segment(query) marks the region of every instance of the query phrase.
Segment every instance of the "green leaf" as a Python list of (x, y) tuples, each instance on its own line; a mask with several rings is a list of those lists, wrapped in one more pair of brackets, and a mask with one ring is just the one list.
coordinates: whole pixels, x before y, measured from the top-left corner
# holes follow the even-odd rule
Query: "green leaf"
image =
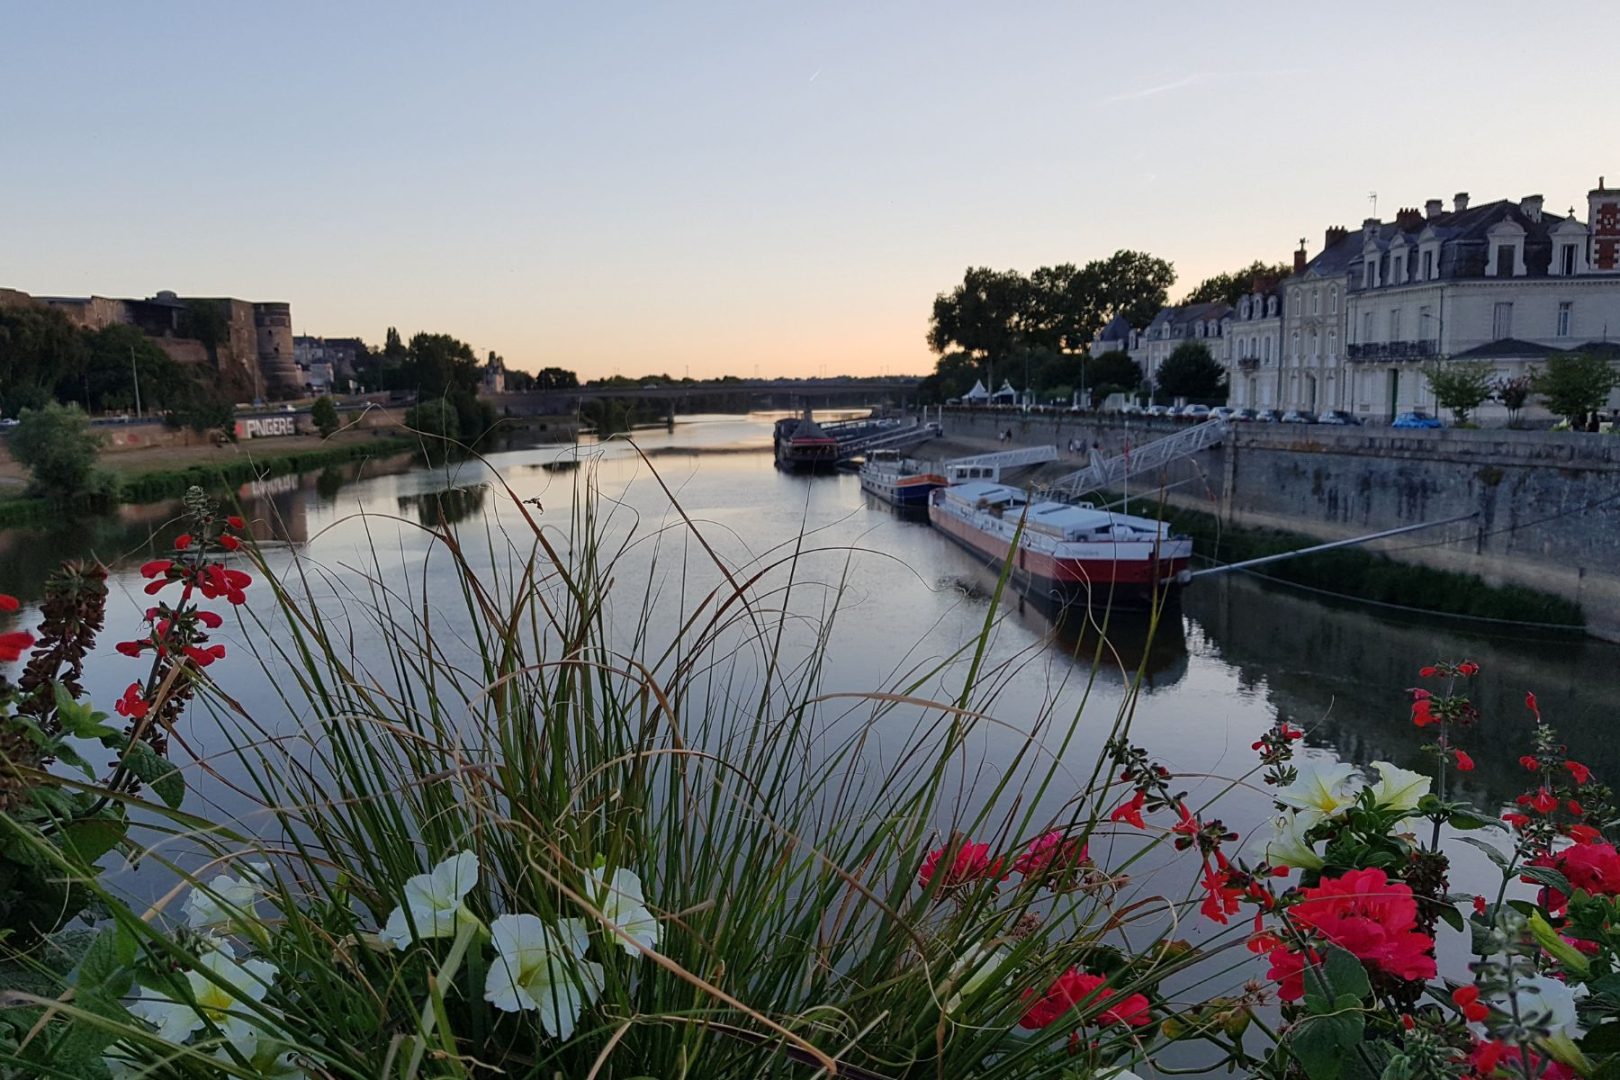
[(59, 743), (54, 749), (55, 754), (59, 761), (82, 772), (87, 778), (94, 779), (95, 775), (94, 771), (87, 761), (75, 750), (69, 745), (65, 743)]
[(1473, 830), (1485, 828), (1505, 828), (1504, 824), (1498, 819), (1483, 817), (1468, 810), (1452, 810), (1448, 818), (1448, 823), (1452, 828), (1460, 830)]
[(1311, 1016), (1300, 1022), (1290, 1042), (1290, 1048), (1311, 1080), (1337, 1080), (1347, 1057), (1361, 1040), (1364, 1030), (1364, 1016), (1358, 1010), (1319, 1016)]
[(1593, 1028), (1580, 1039), (1578, 1044), (1582, 1051), (1591, 1054), (1607, 1054), (1620, 1053), (1620, 1022), (1609, 1022)]
[(1353, 998), (1353, 1006), (1371, 993), (1370, 981), (1362, 963), (1346, 950), (1330, 945), (1326, 950), (1323, 967), (1325, 977), (1331, 993), (1336, 1000), (1348, 996)]
[(1566, 877), (1554, 868), (1543, 866), (1526, 866), (1520, 868), (1520, 876), (1557, 890), (1567, 896), (1573, 891)]
[(64, 846), (88, 867), (116, 846), (126, 836), (127, 824), (123, 820), (111, 817), (93, 817), (75, 821), (65, 826), (62, 831)]
[(1439, 917), (1453, 929), (1461, 933), (1465, 928), (1465, 921), (1461, 912), (1454, 906), (1450, 904), (1442, 904), (1436, 908)]
[(1479, 838), (1460, 836), (1455, 839), (1461, 843), (1468, 844), (1477, 848), (1485, 853), (1499, 868), (1506, 870), (1509, 864), (1507, 856), (1496, 847)]
[(80, 993), (98, 992), (115, 999), (129, 993), (134, 984), (134, 964), (138, 949), (138, 943), (133, 933), (121, 924), (113, 924), (100, 931), (80, 961), (73, 981)]
[(177, 767), (159, 754), (147, 743), (137, 742), (129, 747), (124, 760), (130, 771), (151, 788), (171, 808), (177, 808), (184, 799), (185, 787), (183, 776)]
[(103, 723), (108, 718), (107, 714), (94, 711), (89, 704), (75, 701), (61, 683), (53, 683), (53, 689), (57, 713), (63, 730), (70, 735), (80, 738), (100, 738), (116, 729)]

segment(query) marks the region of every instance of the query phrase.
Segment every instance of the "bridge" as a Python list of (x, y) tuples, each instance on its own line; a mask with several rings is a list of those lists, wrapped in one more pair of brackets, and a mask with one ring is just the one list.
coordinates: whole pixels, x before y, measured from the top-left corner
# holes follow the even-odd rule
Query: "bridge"
[(480, 396), (504, 415), (554, 415), (570, 413), (589, 401), (631, 401), (663, 406), (661, 410), (673, 415), (678, 405), (689, 411), (701, 402), (745, 403), (785, 409), (892, 404), (903, 408), (916, 393), (920, 377), (896, 377), (884, 379), (734, 379), (694, 382), (646, 383), (638, 386), (601, 384)]

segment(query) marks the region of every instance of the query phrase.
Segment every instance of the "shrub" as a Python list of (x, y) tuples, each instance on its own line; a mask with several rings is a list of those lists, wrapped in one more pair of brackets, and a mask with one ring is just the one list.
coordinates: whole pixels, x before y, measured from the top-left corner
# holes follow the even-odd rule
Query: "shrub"
[(340, 424), (339, 417), (334, 403), (330, 397), (323, 395), (314, 402), (311, 412), (311, 419), (323, 437), (329, 437), (336, 432)]
[(96, 464), (101, 438), (91, 429), (88, 418), (78, 407), (51, 403), (39, 409), (24, 409), (19, 418), (20, 422), (11, 435), (10, 448), (15, 459), (29, 469), (31, 478), (30, 493), (62, 505), (71, 505), (105, 487), (96, 480)]

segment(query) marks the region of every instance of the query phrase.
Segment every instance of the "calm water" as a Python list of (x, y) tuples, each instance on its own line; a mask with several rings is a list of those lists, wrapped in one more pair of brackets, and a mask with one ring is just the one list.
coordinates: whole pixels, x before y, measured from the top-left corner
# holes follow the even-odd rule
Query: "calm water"
[[(1425, 770), (1421, 734), (1407, 722), (1406, 691), (1425, 662), (1471, 658), (1483, 665), (1475, 692), (1483, 724), (1460, 740), (1479, 762), (1463, 789), (1483, 806), (1499, 806), (1520, 790), (1516, 759), (1530, 743), (1522, 695), (1533, 689), (1575, 756), (1609, 777), (1620, 776), (1620, 741), (1609, 735), (1620, 649), (1601, 643), (1471, 626), (1451, 620), (1397, 617), (1235, 577), (1197, 582), (1148, 647), (1140, 620), (1122, 619), (1110, 629), (1103, 666), (1063, 762), (1074, 786), (1051, 794), (1052, 810), (1080, 788), (1128, 686), (1125, 671), (1146, 671), (1131, 735), (1187, 780), (1196, 802), (1252, 768), (1251, 743), (1280, 715), (1306, 728), (1312, 750), (1360, 763), (1383, 759)], [(802, 546), (791, 607), (811, 620), (838, 606), (823, 683), (826, 692), (880, 690), (957, 652), (983, 627), (993, 577), (922, 522), (903, 519), (864, 496), (854, 475), (804, 477), (774, 470), (769, 450), (771, 416), (697, 418), (670, 431), (637, 433), (652, 467), (625, 443), (583, 449), (604, 496), (605, 527), (616, 537), (637, 536), (617, 570), (618, 619), (626, 634), (639, 621), (651, 579), (653, 636), (670, 633), (682, 603), (717, 580), (652, 471), (657, 473), (713, 548), (737, 568), (778, 559), (797, 542)], [(301, 557), (325, 570), (310, 579), (319, 602), (337, 606), (381, 555), (392, 585), (420, 592), (452, 631), (462, 619), (460, 595), (421, 528), (443, 512), (457, 522), (473, 558), (491, 558), (483, 538), (518, 521), (477, 463), (446, 470), (412, 469), (403, 461), (279, 481), (238, 493), (278, 573)], [(134, 635), (146, 604), (136, 566), (168, 548), (177, 529), (174, 506), (139, 507), (94, 525), (0, 533), (0, 589), (26, 601), (22, 615), (0, 617), (0, 630), (31, 623), (43, 576), (60, 557), (98, 557), (113, 568), (109, 625), (85, 682), (106, 709), (142, 666), (113, 653), (112, 643)], [(1072, 717), (1083, 696), (1097, 639), (1054, 622), (1034, 605), (1011, 601), (995, 625), (990, 658), (1001, 684), (992, 708), (1002, 725), (985, 731), (968, 752), (992, 772), (1013, 755), (1039, 720)], [(544, 469), (572, 451), (552, 446), (499, 450), (490, 463), (520, 498), (537, 499), (552, 542), (566, 545), (575, 487), (586, 473)], [(261, 725), (288, 732), (312, 717), (288, 714), (247, 652), (242, 628), (228, 624), (220, 637), (236, 655), (214, 672)], [(217, 779), (188, 764), (194, 790), (185, 809), (254, 828), (253, 807), (230, 791), (228, 762)], [(1240, 789), (1221, 799), (1219, 815), (1245, 834), (1266, 815), (1264, 793)], [(227, 749), (211, 720), (199, 712), (180, 733), (193, 752), (207, 756)], [(963, 664), (947, 665), (923, 690), (947, 701), (959, 691)], [(1453, 887), (1484, 886), (1484, 858), (1462, 851)], [(903, 731), (875, 743), (874, 754), (895, 753)], [(967, 781), (963, 800), (979, 797)]]

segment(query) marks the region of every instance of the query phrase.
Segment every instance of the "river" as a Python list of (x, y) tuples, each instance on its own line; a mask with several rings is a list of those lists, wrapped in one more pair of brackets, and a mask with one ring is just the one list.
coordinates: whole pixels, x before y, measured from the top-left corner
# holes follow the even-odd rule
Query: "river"
[[(1329, 601), (1237, 575), (1195, 582), (1147, 646), (1141, 619), (1122, 619), (1110, 627), (1107, 657), (1085, 703), (1068, 773), (1081, 783), (1138, 666), (1144, 671), (1131, 736), (1187, 782), (1195, 803), (1253, 767), (1252, 743), (1279, 715), (1306, 729), (1310, 750), (1361, 764), (1382, 759), (1431, 772), (1406, 711), (1419, 666), (1438, 660), (1472, 659), (1482, 666), (1472, 691), (1483, 719), (1459, 740), (1479, 764), (1460, 789), (1482, 807), (1500, 808), (1520, 792), (1523, 774), (1515, 762), (1531, 740), (1523, 693), (1531, 689), (1575, 756), (1604, 778), (1620, 775), (1620, 741), (1609, 737), (1620, 646)], [(801, 476), (776, 471), (770, 453), (771, 415), (692, 417), (672, 429), (636, 433), (642, 455), (624, 441), (580, 448), (582, 470), (546, 468), (575, 452), (568, 447), (516, 445), (490, 453), (488, 463), (517, 497), (532, 501), (553, 542), (565, 545), (578, 488), (589, 475), (602, 490), (604, 529), (642, 538), (626, 552), (614, 595), (626, 626), (647, 614), (645, 577), (655, 579), (649, 624), (654, 635), (673, 632), (680, 592), (715, 578), (690, 528), (735, 567), (770, 559), (800, 543), (795, 610), (817, 621), (837, 602), (823, 680), (826, 692), (871, 692), (959, 652), (983, 627), (994, 578), (922, 521), (908, 520), (862, 494), (855, 475)], [(238, 493), (273, 570), (321, 567), (311, 580), (318, 602), (341, 608), (345, 590), (366, 591), (365, 571), (379, 557), (402, 590), (419, 590), (453, 622), (461, 600), (421, 526), (453, 520), (472, 559), (504, 558), (481, 539), (518, 521), (506, 495), (478, 461), (432, 470), (396, 461), (273, 481)], [(147, 604), (137, 566), (172, 546), (178, 506), (129, 507), (116, 519), (0, 533), (0, 589), (24, 600), (20, 615), (0, 616), (0, 630), (33, 624), (44, 575), (62, 557), (102, 558), (112, 570), (108, 625), (84, 681), (96, 701), (107, 709), (143, 666), (113, 652), (113, 643), (134, 635)], [(1009, 759), (1036, 718), (1072, 716), (1088, 680), (1096, 638), (1053, 623), (1047, 613), (1012, 599), (994, 625), (989, 661), (1000, 683), (993, 709), (1005, 726), (988, 731), (971, 750), (991, 764)], [(192, 788), (186, 810), (253, 828), (254, 806), (233, 790), (227, 746), (204, 711), (195, 709), (180, 732), (184, 745), (220, 771), (185, 764)], [(271, 732), (291, 730), (311, 717), (287, 711), (269, 672), (252, 662), (248, 623), (229, 624), (219, 635), (233, 655), (212, 671), (250, 714)], [(1242, 787), (1223, 797), (1218, 815), (1245, 834), (1267, 814), (1265, 793)], [(959, 690), (963, 661), (945, 664), (924, 689), (947, 701)], [(1488, 868), (1481, 857), (1459, 859), (1453, 886), (1485, 888)], [(265, 623), (252, 634), (274, 636), (278, 622), (261, 588), (253, 610)], [(368, 661), (377, 647), (362, 636), (355, 649)], [(693, 526), (681, 524), (670, 493)]]

